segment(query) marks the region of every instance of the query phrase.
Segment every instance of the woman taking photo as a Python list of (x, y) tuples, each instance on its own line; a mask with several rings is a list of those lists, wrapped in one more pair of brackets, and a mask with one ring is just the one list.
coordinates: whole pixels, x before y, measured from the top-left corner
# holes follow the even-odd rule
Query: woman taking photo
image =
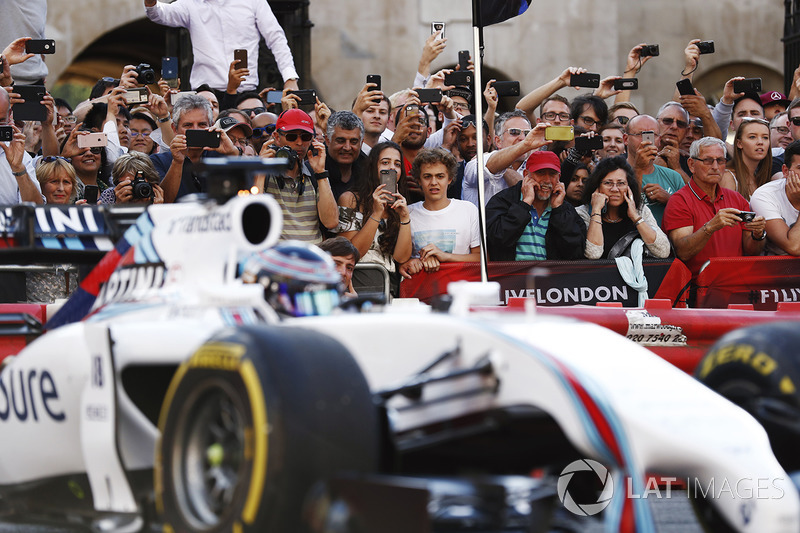
[[(336, 232), (350, 240), (361, 254), (360, 263), (376, 263), (385, 267), (390, 274), (392, 296), (398, 295), (399, 283), (395, 261), (402, 263), (411, 258), (412, 246), (409, 211), (405, 195), (407, 183), (400, 146), (393, 142), (384, 142), (374, 146), (368, 159), (365, 178), (354, 182), (351, 189), (339, 196), (339, 225)], [(369, 275), (373, 272), (356, 270), (352, 277), (355, 287), (364, 285), (375, 286), (382, 284)], [(386, 187), (396, 186), (397, 192), (392, 193)], [(381, 182), (381, 171), (389, 171), (382, 174), (387, 177)]]
[(733, 158), (720, 184), (723, 187), (738, 191), (743, 197), (749, 201), (752, 194), (757, 188), (770, 181), (772, 164), (769, 123), (762, 119), (748, 117), (743, 119), (736, 133), (733, 145)]
[(651, 255), (662, 259), (669, 255), (670, 249), (668, 238), (660, 228), (649, 208), (642, 204), (641, 193), (633, 171), (623, 155), (601, 160), (587, 180), (584, 193), (584, 204), (576, 209), (587, 226), (587, 237), (585, 249), (585, 255), (588, 259), (613, 258), (620, 256), (635, 237), (640, 237)]

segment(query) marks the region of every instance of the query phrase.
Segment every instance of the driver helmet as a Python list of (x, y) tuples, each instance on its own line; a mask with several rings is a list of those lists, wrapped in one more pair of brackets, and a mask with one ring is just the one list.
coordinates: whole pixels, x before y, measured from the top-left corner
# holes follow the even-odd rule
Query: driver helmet
[(280, 314), (297, 317), (306, 316), (328, 315), (338, 306), (342, 292), (341, 278), (331, 257), (319, 248), (306, 242), (289, 240), (281, 242), (269, 249), (250, 255), (239, 264), (242, 280), (246, 283), (260, 283), (264, 288), (264, 299)]

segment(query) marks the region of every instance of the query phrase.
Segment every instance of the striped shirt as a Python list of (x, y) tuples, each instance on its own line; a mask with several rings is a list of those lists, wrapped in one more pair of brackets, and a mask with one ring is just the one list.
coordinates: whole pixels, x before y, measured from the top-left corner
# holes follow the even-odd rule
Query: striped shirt
[[(313, 179), (305, 166), (303, 166), (302, 181), (289, 178), (271, 177), (267, 178), (265, 193), (271, 194), (281, 206), (283, 217), (283, 228), (280, 239), (285, 240), (295, 239), (316, 244), (322, 242), (322, 237), (317, 206), (317, 192), (314, 187)], [(299, 183), (303, 183), (303, 192), (298, 193)], [(283, 179), (283, 189), (279, 186)]]
[(551, 213), (551, 208), (548, 204), (548, 206), (540, 217), (534, 207), (530, 207), (531, 218), (517, 242), (515, 261), (539, 261), (547, 259), (545, 239)]

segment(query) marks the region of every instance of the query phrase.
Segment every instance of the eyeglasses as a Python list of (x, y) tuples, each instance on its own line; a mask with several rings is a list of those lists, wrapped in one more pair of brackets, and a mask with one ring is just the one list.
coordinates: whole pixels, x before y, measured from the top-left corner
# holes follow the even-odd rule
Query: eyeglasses
[(617, 116), (612, 120), (615, 121), (619, 124), (624, 126), (625, 125), (629, 122), (630, 119), (631, 118), (623, 115), (619, 115), (621, 116)]
[(609, 189), (622, 189), (628, 186), (627, 181), (619, 181), (615, 182), (611, 181), (601, 181), (600, 185)]
[(150, 136), (151, 134), (151, 132), (137, 132), (131, 131), (130, 136), (133, 138), (135, 138), (141, 135), (142, 136), (146, 138)]
[(677, 128), (682, 129), (686, 129), (688, 126), (688, 122), (683, 120), (677, 119), (670, 117), (666, 117), (658, 119), (662, 124), (669, 127), (675, 124)]
[(521, 136), (519, 135), (526, 136), (532, 131), (531, 129), (509, 128), (502, 133), (504, 133), (508, 132), (511, 136), (516, 137)]
[[(780, 126), (778, 127), (774, 127), (770, 129), (777, 131), (777, 132), (782, 135), (786, 135), (790, 133), (790, 129), (787, 127)], [(797, 118), (800, 119), (800, 117)]]
[(471, 126), (477, 128), (477, 125), (475, 120), (462, 118), (460, 122), (460, 128), (465, 129)]
[(303, 132), (299, 133), (295, 132), (281, 132), (282, 134), (288, 142), (295, 142), (299, 136), (302, 142), (308, 142), (313, 139), (314, 135), (308, 132)]
[(726, 165), (727, 161), (725, 158), (702, 158), (693, 157), (692, 159), (699, 161), (707, 166), (711, 166), (715, 163), (721, 166)]
[(587, 116), (583, 115), (578, 117), (580, 121), (583, 121), (586, 125), (590, 127), (596, 124), (600, 124), (601, 121), (595, 119), (589, 116)]
[(557, 118), (563, 121), (568, 121), (571, 117), (569, 113), (557, 113), (552, 111), (550, 112), (544, 112), (541, 116), (544, 120), (551, 121)]
[(793, 117), (789, 119), (793, 126), (800, 126), (800, 116), (796, 116), (798, 117)]
[(257, 107), (245, 109), (241, 109), (240, 111), (248, 114), (260, 114), (266, 112), (266, 108), (262, 106)]
[(62, 117), (62, 121), (65, 123), (69, 124), (73, 124), (77, 123), (77, 119), (78, 118), (73, 115), (67, 115)]
[(458, 102), (454, 102), (453, 106), (455, 110), (462, 110), (469, 111), (469, 105), (465, 103)]

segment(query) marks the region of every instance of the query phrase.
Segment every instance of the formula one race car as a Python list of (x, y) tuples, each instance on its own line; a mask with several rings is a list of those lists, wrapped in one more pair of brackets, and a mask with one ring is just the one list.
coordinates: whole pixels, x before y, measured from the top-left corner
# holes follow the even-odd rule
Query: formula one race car
[(608, 531), (656, 531), (647, 496), (654, 492), (653, 475), (700, 483), (701, 514), (718, 531), (796, 533), (800, 528), (800, 499), (794, 485), (773, 454), (765, 431), (750, 415), (643, 348), (600, 326), (534, 313), (476, 312), (471, 306), (498, 292), (491, 284), (452, 285), (453, 303), (445, 314), (415, 305), (297, 317), (329, 310), (336, 302), (331, 262), (312, 248), (278, 244), (282, 211), (269, 195), (241, 195), (218, 205), (213, 201), (150, 206), (51, 322), (49, 331), (4, 363), (0, 376), (0, 520), (72, 526), (97, 531), (135, 531), (160, 526), (164, 532), (439, 531), (550, 531), (561, 514), (600, 515)]

